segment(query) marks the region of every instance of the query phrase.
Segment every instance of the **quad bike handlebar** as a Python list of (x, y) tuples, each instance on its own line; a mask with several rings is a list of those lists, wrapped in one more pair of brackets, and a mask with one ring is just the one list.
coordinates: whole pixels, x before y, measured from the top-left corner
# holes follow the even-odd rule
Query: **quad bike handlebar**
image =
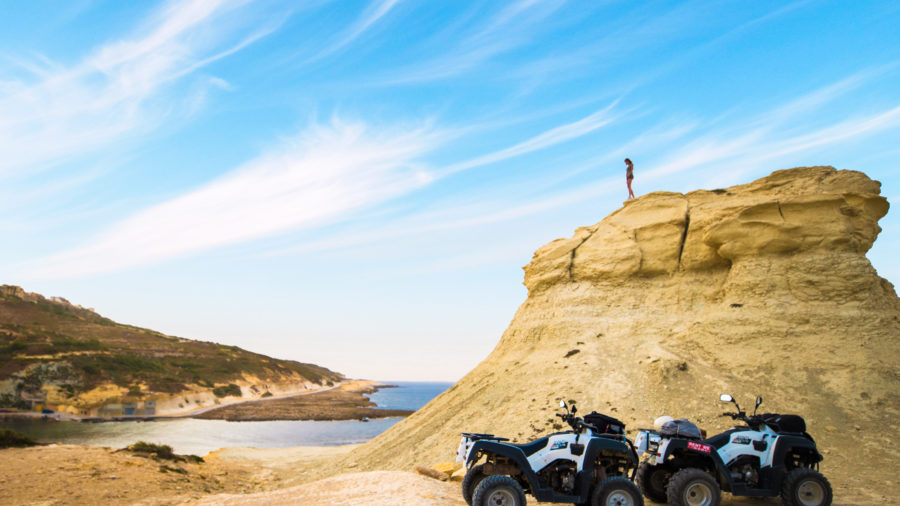
[(724, 412), (719, 416), (728, 416), (735, 420), (739, 420), (743, 421), (748, 424), (749, 427), (754, 430), (758, 430), (761, 425), (765, 422), (761, 416), (753, 414), (749, 416), (743, 411), (736, 412)]
[(599, 429), (595, 426), (584, 421), (584, 419), (568, 413), (563, 414), (559, 413), (554, 414), (561, 418), (570, 425), (575, 432), (581, 432), (585, 428), (589, 428), (595, 432), (599, 432)]

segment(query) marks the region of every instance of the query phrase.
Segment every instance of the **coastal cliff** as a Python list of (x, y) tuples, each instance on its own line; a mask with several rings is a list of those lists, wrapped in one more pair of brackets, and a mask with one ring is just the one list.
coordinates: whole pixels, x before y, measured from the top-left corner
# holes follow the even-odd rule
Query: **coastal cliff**
[(348, 467), (408, 469), (417, 464), (452, 460), (460, 432), (491, 432), (523, 442), (560, 428), (553, 414), (560, 399), (576, 400), (582, 412), (597, 410), (624, 420), (629, 431), (651, 424), (657, 416), (688, 417), (711, 433), (730, 427), (731, 420), (720, 418), (719, 393), (730, 393), (745, 404), (762, 394), (764, 412), (800, 413), (825, 454), (822, 471), (833, 480), (837, 494), (887, 491), (885, 471), (895, 468), (895, 461), (883, 448), (900, 434), (900, 345), (900, 302), (891, 283), (879, 277), (865, 255), (880, 232), (878, 222), (890, 208), (877, 183), (862, 173), (825, 167), (804, 167), (780, 171), (745, 185), (686, 193), (655, 192), (630, 201), (598, 223), (578, 229), (571, 238), (556, 240), (538, 249), (524, 271), (528, 296), (491, 354), (453, 387), (411, 416), (347, 456), (343, 463)]

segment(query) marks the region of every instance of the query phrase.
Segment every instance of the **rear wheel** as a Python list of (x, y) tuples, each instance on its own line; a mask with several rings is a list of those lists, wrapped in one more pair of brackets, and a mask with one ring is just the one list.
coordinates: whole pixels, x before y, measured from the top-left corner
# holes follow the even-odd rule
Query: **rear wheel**
[(783, 502), (786, 506), (827, 506), (832, 503), (833, 493), (829, 482), (822, 474), (810, 468), (796, 468), (785, 477), (781, 494)]
[(467, 504), (471, 506), (474, 492), (476, 488), (486, 476), (483, 470), (483, 464), (480, 464), (469, 469), (463, 479), (461, 488), (463, 496)]
[(667, 499), (666, 486), (671, 476), (671, 470), (661, 465), (651, 465), (647, 460), (639, 466), (636, 477), (636, 483), (645, 497), (654, 502), (659, 503), (666, 503)]
[(721, 501), (721, 492), (717, 482), (709, 473), (697, 468), (686, 468), (674, 473), (667, 486), (667, 494), (668, 502), (674, 506), (719, 506)]
[(472, 506), (525, 506), (526, 502), (524, 491), (517, 481), (508, 476), (502, 475), (496, 475), (485, 477), (475, 489), (472, 501)]
[(590, 506), (643, 506), (644, 502), (640, 491), (636, 485), (626, 478), (622, 477), (611, 477), (600, 482), (595, 488), (592, 494)]

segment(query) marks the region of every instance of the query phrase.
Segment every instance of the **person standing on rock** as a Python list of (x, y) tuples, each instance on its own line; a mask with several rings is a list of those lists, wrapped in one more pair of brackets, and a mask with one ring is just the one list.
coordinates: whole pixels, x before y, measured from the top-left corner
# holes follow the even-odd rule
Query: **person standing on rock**
[(625, 158), (626, 170), (626, 181), (628, 189), (629, 195), (628, 199), (636, 198), (632, 189), (632, 182), (634, 178), (634, 174), (633, 173), (634, 167), (632, 162), (629, 158)]

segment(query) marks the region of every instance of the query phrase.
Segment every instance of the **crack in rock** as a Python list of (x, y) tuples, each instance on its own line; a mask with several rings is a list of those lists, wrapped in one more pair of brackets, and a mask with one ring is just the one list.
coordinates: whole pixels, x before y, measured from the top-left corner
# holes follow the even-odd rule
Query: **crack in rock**
[(689, 205), (686, 207), (684, 228), (680, 242), (678, 252), (678, 257), (677, 268), (681, 269), (682, 257), (690, 224), (690, 209)]
[(575, 260), (576, 250), (588, 240), (592, 237), (594, 231), (590, 231), (586, 237), (577, 245), (571, 250), (570, 262), (568, 266), (568, 277), (570, 283), (574, 281), (573, 271), (572, 273)]

